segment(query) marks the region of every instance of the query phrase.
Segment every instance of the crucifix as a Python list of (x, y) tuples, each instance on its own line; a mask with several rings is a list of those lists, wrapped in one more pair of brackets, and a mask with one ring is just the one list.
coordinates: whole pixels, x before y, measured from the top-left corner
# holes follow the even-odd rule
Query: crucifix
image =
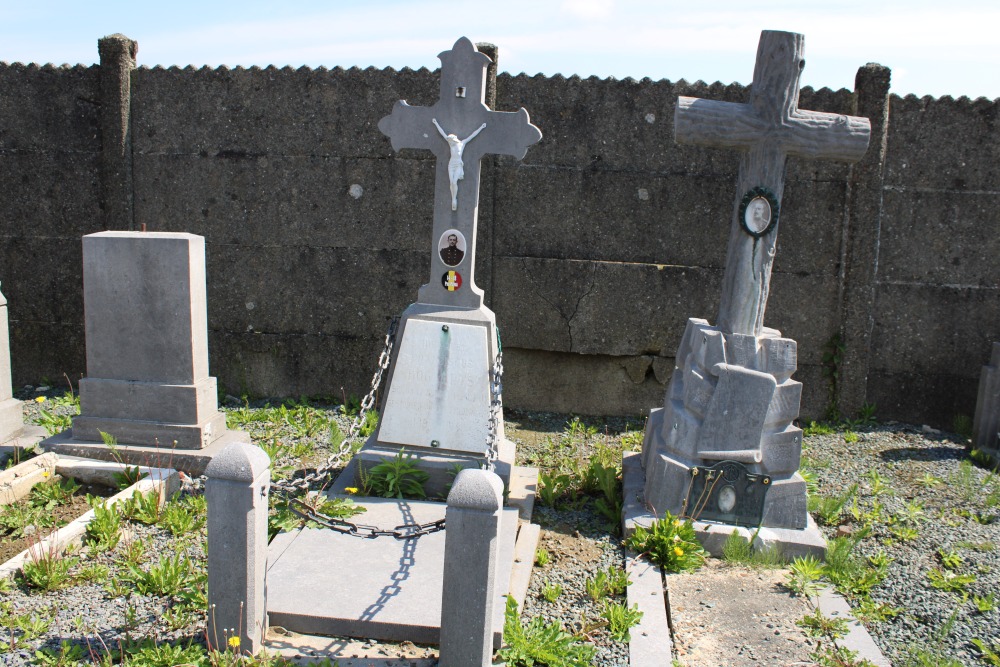
[(759, 43), (749, 103), (741, 104), (679, 96), (675, 113), (675, 140), (680, 143), (742, 150), (717, 327), (725, 332), (761, 336), (774, 254), (787, 156), (828, 159), (854, 163), (867, 151), (870, 134), (869, 119), (798, 109), (800, 73), (804, 65), (804, 35), (777, 31), (763, 31)]
[(474, 308), (482, 306), (483, 291), (475, 285), (474, 276), (480, 173), (480, 159), (487, 154), (503, 154), (523, 158), (529, 146), (540, 141), (541, 131), (530, 123), (527, 111), (523, 108), (516, 112), (491, 111), (485, 104), (486, 69), (491, 59), (478, 51), (469, 39), (463, 37), (456, 42), (452, 49), (441, 53), (440, 98), (432, 107), (411, 106), (405, 101), (397, 102), (391, 114), (381, 119), (377, 127), (390, 138), (393, 149), (413, 148), (430, 150), (437, 156), (430, 279), (418, 292), (418, 303)]

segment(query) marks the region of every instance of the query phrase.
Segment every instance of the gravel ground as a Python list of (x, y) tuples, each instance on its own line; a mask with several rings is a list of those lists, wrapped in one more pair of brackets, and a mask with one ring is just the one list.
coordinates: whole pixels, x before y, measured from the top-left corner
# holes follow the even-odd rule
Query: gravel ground
[[(894, 618), (868, 625), (883, 651), (899, 666), (912, 647), (938, 650), (968, 665), (982, 665), (970, 639), (988, 640), (999, 635), (1000, 611), (977, 612), (971, 596), (1000, 595), (1000, 506), (988, 506), (988, 494), (1000, 495), (1000, 483), (985, 484), (987, 472), (979, 467), (963, 468), (966, 444), (960, 437), (900, 424), (857, 429), (858, 442), (846, 443), (843, 432), (806, 438), (810, 469), (816, 473), (819, 494), (832, 494), (858, 483), (857, 509), (860, 514), (881, 503), (882, 519), (858, 547), (865, 556), (883, 550), (892, 560), (886, 581), (872, 591), (872, 599), (903, 610)], [(587, 597), (583, 583), (599, 569), (624, 565), (623, 550), (590, 501), (556, 509), (537, 504), (533, 520), (542, 526), (541, 545), (553, 556), (548, 564), (535, 569), (521, 618), (542, 616), (590, 639), (599, 649), (596, 666), (628, 665), (627, 646), (611, 640), (600, 621), (601, 608)], [(154, 596), (109, 597), (100, 584), (89, 584), (42, 595), (19, 588), (0, 596), (0, 602), (54, 616), (49, 632), (0, 657), (0, 665), (26, 665), (40, 645), (56, 649), (61, 639), (113, 645), (121, 637), (157, 636), (162, 639), (197, 640), (203, 616), (184, 626), (168, 630), (162, 616), (172, 601)], [(566, 438), (568, 415), (507, 411), (507, 435), (518, 444), (518, 464), (550, 467), (561, 458), (587, 458), (600, 447), (639, 449), (641, 445), (640, 419), (586, 419), (573, 438)], [(274, 468), (288, 474), (304, 465), (315, 466), (325, 459), (329, 433), (327, 426), (310, 431), (287, 423), (241, 423), (260, 444), (268, 443), (279, 454)], [(931, 587), (927, 571), (942, 567), (938, 550), (955, 551), (962, 559), (957, 572), (976, 575), (968, 587), (969, 599)], [(160, 529), (132, 525), (134, 539), (147, 542), (149, 553), (168, 553), (176, 547), (203, 564), (201, 539), (188, 539), (183, 545)], [(922, 504), (915, 538), (903, 541), (893, 536), (908, 508), (914, 516), (914, 502)], [(47, 404), (32, 401), (36, 390), (27, 388), (19, 392), (30, 420)], [(346, 432), (349, 420), (329, 405), (319, 411)], [(551, 604), (539, 595), (545, 583), (563, 586), (561, 595)], [(859, 527), (846, 510), (840, 526)], [(51, 398), (63, 395), (62, 389), (41, 392)], [(126, 623), (126, 608), (134, 608), (134, 621)], [(226, 410), (238, 412), (238, 401), (230, 400)], [(838, 524), (824, 528), (831, 537), (837, 532)], [(877, 470), (884, 490), (869, 475)]]

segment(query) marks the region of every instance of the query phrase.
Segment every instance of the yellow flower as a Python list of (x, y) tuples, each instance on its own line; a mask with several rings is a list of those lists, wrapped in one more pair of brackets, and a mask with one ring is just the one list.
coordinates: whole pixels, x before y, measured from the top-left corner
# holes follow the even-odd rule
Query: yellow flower
[(675, 519), (673, 523), (674, 527), (678, 527), (682, 525), (682, 523), (680, 519)]
[(47, 478), (50, 476), (50, 472), (47, 470), (42, 473), (43, 478)]
[(678, 546), (675, 546), (673, 550), (676, 556), (681, 557), (679, 556), (683, 556), (684, 553), (683, 549)]
[(241, 639), (237, 636), (231, 636), (228, 640), (228, 646), (234, 649), (239, 649), (241, 645)]
[(353, 495), (358, 493), (359, 489), (355, 487), (347, 487), (344, 489), (346, 493)]
[(38, 403), (42, 403), (46, 401), (46, 397), (44, 396), (39, 396), (34, 400)]

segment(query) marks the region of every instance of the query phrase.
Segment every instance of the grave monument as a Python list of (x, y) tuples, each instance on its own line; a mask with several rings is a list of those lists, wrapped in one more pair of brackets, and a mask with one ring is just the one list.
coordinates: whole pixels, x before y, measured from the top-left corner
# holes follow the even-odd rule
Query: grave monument
[(993, 342), (990, 363), (982, 367), (978, 391), (977, 402), (973, 425), (972, 447), (980, 450), (993, 459), (996, 463), (1000, 464), (1000, 437), (998, 433), (1000, 429), (1000, 343)]
[[(485, 661), (501, 640), (505, 593), (524, 599), (527, 576), (511, 574), (531, 567), (532, 559), (514, 554), (533, 554), (539, 531), (526, 528), (537, 470), (513, 467), (513, 444), (504, 439), (499, 386), (500, 343), (495, 320), (474, 280), (480, 161), (487, 152), (521, 157), (541, 136), (524, 111), (493, 112), (484, 104), (488, 58), (464, 37), (441, 55), (440, 98), (432, 107), (411, 106), (401, 100), (378, 125), (396, 148), (431, 149), (437, 158), (429, 281), (418, 290), (417, 301), (404, 311), (390, 358), (380, 423), (360, 453), (326, 492), (329, 497), (346, 497), (346, 487), (364, 487), (354, 475), (359, 466), (372, 467), (402, 451), (414, 454), (431, 477), (423, 486), (429, 497), (447, 497), (449, 502), (348, 496), (366, 512), (356, 518), (364, 524), (332, 521), (306, 508), (302, 512), (327, 529), (306, 528), (277, 535), (268, 547), (267, 612), (270, 623), (298, 633), (356, 637), (441, 644), (441, 663), (461, 667)], [(503, 506), (503, 482), (509, 486), (509, 506)], [(526, 583), (515, 593), (513, 578)]]
[(29, 448), (44, 437), (44, 429), (34, 425), (24, 425), (22, 403), (13, 397), (11, 373), (11, 363), (9, 342), (8, 311), (6, 298), (0, 292), (0, 466), (4, 463), (5, 458), (17, 449)]
[[(807, 513), (805, 481), (798, 473), (802, 442), (802, 431), (791, 423), (798, 415), (802, 384), (790, 378), (796, 369), (796, 342), (763, 325), (779, 220), (787, 156), (855, 162), (867, 149), (871, 125), (867, 119), (798, 109), (799, 81), (804, 62), (804, 36), (795, 33), (764, 31), (761, 35), (749, 101), (745, 105), (680, 96), (675, 110), (675, 140), (679, 143), (737, 149), (741, 155), (719, 314), (714, 327), (703, 319), (689, 318), (676, 358), (676, 364), (662, 408), (652, 410), (646, 428), (642, 456), (645, 502), (660, 514), (666, 511), (696, 519), (750, 527), (763, 526), (762, 540), (783, 544), (786, 553), (822, 551), (825, 543)], [(710, 524), (696, 524), (702, 532), (711, 532)]]
[(486, 71), (490, 59), (464, 37), (441, 55), (440, 97), (432, 107), (412, 106), (401, 100), (379, 123), (379, 129), (390, 138), (393, 149), (413, 148), (433, 151), (437, 159), (429, 280), (418, 291), (417, 300), (402, 315), (388, 372), (380, 422), (358, 458), (367, 469), (403, 449), (419, 458), (421, 465), (431, 476), (429, 491), (442, 493), (456, 464), (465, 468), (495, 461), (496, 472), (507, 481), (513, 459), (513, 445), (505, 440), (499, 395), (500, 345), (494, 313), (483, 304), (483, 291), (475, 283), (476, 242), (481, 158), (488, 154), (504, 154), (520, 159), (542, 137), (523, 108), (516, 112), (494, 112), (485, 105)]
[[(205, 238), (187, 233), (107, 231), (83, 236), (83, 271), (87, 374), (79, 386), (81, 414), (73, 419), (72, 429), (43, 441), (42, 446), (57, 453), (178, 469), (200, 476), (213, 456), (234, 441), (250, 442), (246, 433), (227, 430), (225, 416), (218, 408), (216, 378), (209, 376), (205, 257)], [(102, 432), (118, 440), (113, 450), (105, 444)]]

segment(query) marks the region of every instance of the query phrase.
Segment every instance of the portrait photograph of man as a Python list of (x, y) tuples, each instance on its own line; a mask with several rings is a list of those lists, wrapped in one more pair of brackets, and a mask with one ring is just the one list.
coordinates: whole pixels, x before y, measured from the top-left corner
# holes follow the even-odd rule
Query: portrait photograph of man
[(439, 253), (444, 264), (448, 266), (457, 266), (463, 261), (466, 249), (466, 242), (464, 236), (460, 231), (453, 229), (448, 229), (441, 237), (439, 241)]

